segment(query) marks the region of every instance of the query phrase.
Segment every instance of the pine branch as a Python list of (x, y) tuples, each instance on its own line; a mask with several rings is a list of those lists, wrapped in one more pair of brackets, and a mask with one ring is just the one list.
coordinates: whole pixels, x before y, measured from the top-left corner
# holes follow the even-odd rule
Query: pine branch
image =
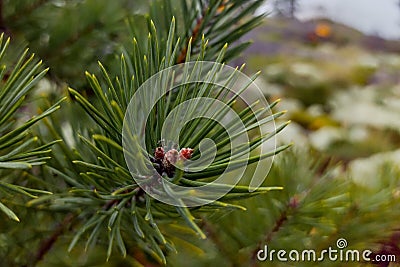
[(288, 219), (288, 215), (292, 210), (297, 208), (298, 202), (297, 204), (298, 200), (295, 198), (297, 197), (292, 197), (288, 204), (281, 212), (281, 214), (276, 221), (274, 226), (273, 227), (258, 244), (251, 254), (250, 263), (251, 266), (255, 266), (258, 261), (257, 256), (258, 251), (263, 248), (264, 244), (269, 244), (272, 239), (274, 234), (280, 231), (280, 230)]
[[(0, 37), (0, 101), (0, 192), (5, 193), (13, 192), (33, 198), (37, 198), (36, 194), (51, 194), (44, 190), (37, 190), (12, 183), (15, 181), (15, 173), (4, 170), (19, 169), (30, 169), (35, 166), (44, 164), (49, 157), (51, 151), (50, 147), (58, 141), (51, 142), (43, 145), (37, 145), (39, 138), (30, 134), (29, 129), (39, 121), (59, 109), (62, 99), (48, 109), (26, 121), (22, 121), (18, 122), (16, 114), (22, 106), (23, 102), (28, 94), (37, 83), (43, 78), (47, 71), (41, 67), (42, 62), (35, 59), (34, 55), (29, 55), (27, 50), (9, 67), (4, 59), (7, 53), (10, 42), (9, 38), (4, 41), (4, 32)], [(13, 220), (19, 221), (19, 217), (10, 209), (0, 202), (0, 210)]]
[(191, 31), (191, 33), (189, 37), (187, 38), (186, 39), (185, 43), (176, 61), (177, 64), (183, 63), (186, 61), (187, 49), (190, 43), (196, 43), (198, 37), (200, 33), (200, 29), (203, 22), (206, 10), (206, 9), (210, 7), (206, 6), (208, 7), (204, 7), (199, 18), (198, 17), (195, 25)]
[[(226, 88), (237, 80), (238, 70), (234, 70), (232, 75), (221, 81), (226, 87), (218, 88), (200, 83), (173, 89), (157, 104), (157, 108), (150, 112), (144, 147), (137, 146), (137, 142), (127, 142), (134, 147), (124, 148), (123, 136), (125, 117), (132, 97), (152, 75), (173, 65), (178, 61), (189, 61), (193, 55), (198, 55), (197, 60), (212, 59), (222, 66), (227, 54), (241, 49), (231, 50), (223, 39), (218, 38), (211, 50), (207, 50), (207, 43), (204, 38), (199, 39), (204, 33), (211, 34), (213, 30), (228, 32), (238, 38), (253, 27), (261, 17), (246, 19), (242, 26), (232, 24), (221, 15), (231, 14), (237, 21), (252, 13), (261, 1), (253, 1), (240, 13), (241, 2), (219, 1), (200, 1), (200, 8), (193, 3), (189, 13), (196, 14), (197, 20), (192, 29), (186, 29), (183, 43), (178, 39), (175, 19), (173, 18), (167, 32), (158, 32), (153, 20), (148, 20), (147, 42), (142, 42), (141, 35), (137, 35), (130, 50), (124, 52), (120, 58), (120, 71), (116, 74), (114, 68), (99, 63), (101, 78), (87, 72), (87, 80), (95, 95), (95, 101), (86, 98), (77, 90), (69, 88), (69, 93), (92, 119), (93, 128), (89, 133), (87, 125), (79, 126), (82, 131), (77, 135), (78, 129), (73, 129), (73, 141), (77, 146), (72, 149), (61, 143), (61, 150), (66, 157), (53, 156), (52, 167), (43, 169), (44, 174), (57, 175), (66, 187), (50, 196), (42, 197), (29, 202), (31, 206), (46, 207), (51, 210), (73, 213), (78, 210), (82, 211), (79, 218), (69, 217), (55, 229), (54, 233), (42, 243), (37, 253), (35, 262), (39, 262), (66, 230), (64, 226), (73, 221), (77, 226), (68, 250), (72, 250), (82, 237), (88, 235), (85, 248), (91, 247), (100, 240), (107, 243), (106, 261), (110, 258), (115, 247), (124, 255), (131, 249), (126, 244), (135, 244), (161, 264), (166, 264), (166, 254), (175, 249), (159, 225), (178, 218), (200, 237), (205, 237), (194, 215), (198, 210), (187, 206), (183, 199), (178, 197), (179, 205), (172, 207), (154, 199), (145, 189), (159, 184), (158, 180), (142, 185), (131, 178), (144, 178), (148, 180), (158, 177), (179, 185), (195, 189), (204, 185), (204, 178), (208, 179), (227, 171), (231, 172), (275, 155), (289, 146), (284, 146), (257, 154), (257, 149), (265, 142), (280, 132), (287, 124), (282, 125), (273, 131), (239, 145), (234, 153), (226, 149), (230, 137), (220, 130), (216, 122), (191, 121), (182, 138), (182, 150), (169, 148), (161, 141), (163, 127), (172, 111), (191, 98), (208, 98), (226, 102), (226, 106), (230, 108), (254, 79), (256, 75), (243, 84), (237, 94), (230, 95)], [(208, 204), (206, 197), (193, 195), (190, 199), (199, 205), (206, 205), (209, 210), (224, 209), (245, 209), (228, 201), (266, 193), (272, 190), (281, 190), (281, 187), (252, 187), (244, 185), (235, 185), (231, 188), (229, 184), (213, 183), (211, 191), (231, 190), (223, 199)], [(206, 137), (215, 139), (218, 146), (216, 160), (202, 171), (181, 170), (174, 165), (184, 164), (185, 160), (200, 156), (199, 142)], [(271, 105), (255, 114), (251, 108), (239, 113), (239, 119), (243, 120), (245, 129), (233, 136), (236, 138), (251, 131), (262, 131), (261, 127), (284, 114), (266, 114)], [(142, 163), (141, 167), (154, 166), (155, 174), (128, 169), (126, 157)], [(224, 77), (219, 67), (202, 68), (211, 83), (218, 83), (218, 77)], [(49, 133), (56, 138), (62, 137), (60, 121), (49, 119), (47, 124)], [(70, 45), (79, 38), (79, 34), (59, 43), (57, 51)], [(152, 99), (151, 90), (143, 96), (136, 108)], [(253, 153), (248, 162), (241, 158), (246, 152), (246, 145)], [(173, 80), (164, 80), (158, 87), (166, 89)], [(168, 184), (163, 189), (168, 196), (174, 193)], [(95, 28), (88, 26), (81, 33), (86, 35)], [(239, 127), (234, 123), (226, 127), (233, 130)], [(189, 70), (188, 77), (195, 75), (195, 70)], [(165, 11), (170, 14), (172, 9), (166, 6)], [(189, 114), (201, 110), (197, 106)], [(103, 228), (108, 229), (107, 235), (101, 232)], [(257, 106), (258, 100), (250, 105)], [(208, 110), (204, 108), (198, 115)], [(61, 162), (67, 158), (71, 162)], [(158, 148), (161, 155), (155, 154)], [(175, 161), (174, 154), (180, 158)], [(138, 136), (133, 132), (134, 139)], [(125, 136), (131, 136), (129, 131)], [(189, 31), (191, 36), (186, 38)]]
[[(99, 229), (105, 226), (109, 229), (107, 259), (110, 257), (114, 246), (118, 247), (122, 254), (126, 253), (126, 240), (128, 236), (134, 239), (134, 243), (138, 245), (162, 264), (166, 263), (165, 253), (174, 249), (157, 225), (169, 219), (180, 217), (199, 237), (205, 238), (192, 213), (195, 209), (186, 206), (182, 199), (173, 197), (176, 201), (180, 201), (176, 208), (169, 208), (149, 195), (148, 188), (159, 185), (159, 180), (166, 179), (174, 184), (195, 189), (206, 185), (201, 179), (214, 177), (225, 172), (230, 172), (272, 156), (286, 149), (286, 145), (249, 157), (248, 161), (241, 158), (246, 152), (246, 147), (255, 152), (262, 144), (280, 132), (288, 124), (283, 124), (275, 130), (242, 144), (233, 152), (226, 148), (230, 140), (228, 131), (238, 129), (237, 121), (226, 126), (226, 132), (219, 133), (219, 125), (213, 121), (204, 122), (196, 120), (188, 124), (188, 128), (184, 131), (180, 150), (168, 148), (168, 144), (161, 141), (163, 125), (167, 125), (168, 115), (174, 110), (189, 99), (208, 98), (226, 102), (226, 107), (215, 111), (215, 116), (221, 116), (249, 86), (257, 75), (243, 82), (238, 82), (242, 88), (234, 95), (229, 94), (228, 88), (237, 81), (241, 72), (232, 68), (232, 74), (227, 77), (223, 75), (220, 65), (199, 67), (205, 73), (197, 74), (194, 68), (181, 78), (200, 76), (208, 77), (208, 83), (189, 83), (181, 88), (176, 88), (165, 94), (155, 110), (151, 110), (146, 124), (139, 123), (136, 125), (146, 125), (146, 129), (123, 126), (125, 122), (136, 121), (128, 117), (136, 114), (138, 109), (143, 112), (157, 90), (142, 90), (141, 86), (154, 74), (172, 65), (181, 46), (176, 37), (175, 19), (173, 17), (165, 43), (160, 42), (154, 23), (149, 19), (148, 44), (138, 43), (135, 38), (130, 52), (125, 52), (120, 58), (120, 73), (114, 76), (109, 73), (106, 66), (100, 63), (101, 79), (90, 73), (85, 73), (99, 103), (92, 103), (76, 90), (70, 89), (70, 93), (97, 125), (94, 134), (81, 133), (75, 142), (83, 144), (76, 148), (77, 159), (72, 162), (79, 167), (79, 174), (70, 170), (61, 170), (66, 183), (78, 185), (67, 194), (55, 195), (49, 203), (52, 209), (84, 210), (80, 217), (87, 219), (77, 231), (68, 249), (73, 248), (85, 233), (89, 233), (86, 247), (96, 242), (100, 234)], [(229, 189), (223, 201), (215, 201), (207, 205), (211, 209), (245, 209), (239, 205), (222, 202), (231, 199), (248, 197), (282, 189), (281, 187), (263, 187), (255, 188), (244, 185), (233, 185), (218, 183), (209, 184), (211, 193)], [(238, 115), (245, 128), (231, 137), (236, 138), (256, 129), (262, 132), (260, 127), (283, 115), (284, 113), (270, 114), (266, 113), (277, 103), (273, 103), (255, 114), (251, 108), (246, 109)], [(183, 164), (184, 160), (200, 156), (199, 144), (201, 140), (208, 137), (215, 139), (217, 146), (217, 156), (213, 162), (199, 171), (195, 168), (177, 169), (174, 164)], [(199, 205), (207, 204), (207, 199), (192, 193), (190, 200)], [(222, 62), (228, 47), (224, 45), (215, 60), (217, 65)], [(197, 106), (185, 116), (194, 112), (201, 117), (209, 109)], [(166, 77), (156, 88), (167, 88), (171, 82), (170, 77)], [(140, 169), (128, 169), (127, 160), (140, 163)], [(142, 147), (135, 140), (144, 134), (146, 146)], [(173, 190), (167, 185), (162, 189), (169, 196), (173, 196)], [(207, 55), (205, 42), (198, 51), (202, 55)], [(132, 174), (134, 178), (145, 179), (144, 185), (132, 180)], [(153, 166), (156, 172), (146, 173), (147, 166)], [(191, 46), (190, 41), (185, 54), (190, 56)], [(137, 104), (131, 99), (134, 95), (139, 98)], [(134, 107), (135, 112), (131, 113), (127, 104)], [(170, 125), (173, 126), (178, 120), (177, 116)], [(127, 221), (133, 220), (134, 229)], [(226, 87), (214, 87), (220, 83)], [(138, 94), (139, 89), (143, 91), (145, 95)], [(259, 100), (250, 104), (256, 106)], [(127, 231), (130, 235), (121, 235)]]
[(219, 232), (215, 229), (214, 225), (209, 222), (208, 222), (206, 218), (202, 218), (201, 225), (201, 226), (204, 230), (206, 232), (207, 236), (213, 243), (217, 248), (217, 250), (229, 261), (229, 266), (236, 267), (238, 267), (242, 265), (238, 265), (235, 261), (231, 260), (232, 256), (231, 252), (227, 251), (226, 246), (226, 245), (223, 240), (219, 237)]
[(197, 22), (194, 28), (193, 28), (191, 36), (186, 41), (186, 43), (180, 53), (176, 61), (177, 64), (183, 63), (186, 61), (187, 49), (189, 42), (193, 42), (197, 41), (198, 36), (200, 31), (200, 27), (203, 21), (203, 19), (202, 17), (197, 19)]
[(187, 48), (190, 41), (192, 44), (196, 44), (201, 33), (201, 29), (207, 28), (211, 27), (213, 22), (217, 17), (221, 15), (221, 13), (224, 9), (228, 8), (229, 1), (221, 1), (217, 8), (217, 12), (215, 14), (214, 13), (212, 18), (207, 20), (208, 24), (207, 25), (203, 25), (204, 19), (206, 15), (207, 10), (213, 9), (213, 7), (209, 4), (204, 6), (200, 13), (200, 16), (196, 19), (196, 23), (191, 31), (191, 33), (189, 37), (187, 37), (184, 45), (177, 59), (177, 64), (184, 63), (186, 60)]
[(70, 213), (65, 216), (65, 217), (62, 222), (59, 223), (55, 228), (52, 234), (47, 238), (42, 241), (32, 261), (27, 261), (30, 262), (28, 266), (32, 267), (36, 266), (45, 256), (52, 248), (55, 243), (56, 243), (57, 239), (67, 231), (69, 231), (71, 227), (71, 225), (76, 217), (76, 214)]

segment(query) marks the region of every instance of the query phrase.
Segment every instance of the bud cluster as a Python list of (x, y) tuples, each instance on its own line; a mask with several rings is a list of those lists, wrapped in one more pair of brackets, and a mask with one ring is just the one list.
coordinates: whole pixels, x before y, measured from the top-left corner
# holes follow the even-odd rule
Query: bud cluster
[(168, 177), (173, 177), (175, 169), (175, 165), (179, 162), (183, 162), (188, 159), (190, 159), (193, 153), (193, 149), (189, 148), (182, 148), (179, 152), (175, 149), (171, 149), (166, 152), (165, 151), (163, 147), (157, 147), (154, 152), (154, 157), (155, 161), (158, 165), (156, 168), (159, 174), (161, 174), (166, 173)]

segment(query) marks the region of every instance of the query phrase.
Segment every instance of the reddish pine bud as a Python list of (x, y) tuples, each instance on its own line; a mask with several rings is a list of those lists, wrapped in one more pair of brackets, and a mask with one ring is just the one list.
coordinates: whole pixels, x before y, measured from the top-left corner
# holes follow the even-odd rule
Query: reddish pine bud
[(163, 160), (164, 158), (164, 151), (163, 147), (158, 147), (155, 149), (154, 156), (156, 160)]
[(157, 171), (161, 174), (166, 173), (169, 177), (173, 177), (177, 163), (181, 163), (191, 158), (193, 153), (193, 149), (189, 148), (182, 148), (179, 152), (175, 149), (170, 149), (166, 153), (162, 147), (157, 147), (154, 152), (154, 156), (157, 161), (162, 161), (157, 163), (159, 163), (159, 165)]
[(189, 148), (182, 148), (179, 153), (179, 156), (181, 160), (183, 160), (190, 159), (193, 153), (193, 149)]

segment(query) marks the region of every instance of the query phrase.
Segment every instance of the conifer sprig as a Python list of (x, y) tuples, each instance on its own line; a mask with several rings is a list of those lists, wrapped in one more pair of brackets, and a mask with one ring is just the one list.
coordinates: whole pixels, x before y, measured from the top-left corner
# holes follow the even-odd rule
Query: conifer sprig
[[(50, 142), (46, 144), (40, 144), (38, 137), (34, 136), (30, 133), (30, 128), (39, 121), (60, 108), (60, 103), (62, 100), (43, 112), (26, 120), (22, 116), (18, 116), (22, 109), (27, 96), (32, 89), (43, 77), (48, 70), (42, 68), (42, 62), (37, 60), (33, 54), (31, 56), (26, 49), (21, 55), (16, 62), (7, 62), (6, 57), (10, 39), (4, 40), (4, 34), (1, 34), (0, 39), (0, 192), (9, 195), (10, 192), (22, 194), (32, 198), (36, 198), (38, 194), (50, 194), (50, 192), (24, 187), (13, 183), (16, 174), (15, 169), (23, 170), (30, 169), (34, 166), (41, 165), (50, 158), (51, 146), (59, 141)], [(17, 215), (3, 203), (0, 202), (0, 210), (13, 220), (19, 221)]]
[[(145, 23), (148, 29), (138, 26), (143, 24), (138, 17), (128, 19), (129, 28), (133, 36), (137, 36), (137, 40), (145, 40), (148, 31), (152, 32), (153, 25), (157, 25), (158, 30), (157, 35), (159, 42), (163, 43), (168, 39), (169, 27), (170, 23), (169, 18), (176, 17), (176, 34), (173, 38), (179, 37), (180, 41), (172, 58), (175, 64), (183, 63), (190, 60), (186, 59), (189, 55), (194, 61), (197, 57), (201, 57), (205, 60), (215, 60), (219, 53), (228, 42), (229, 45), (222, 61), (225, 62), (234, 58), (250, 45), (251, 41), (247, 40), (237, 41), (250, 31), (259, 25), (265, 16), (265, 13), (254, 15), (264, 2), (263, 0), (206, 0), (192, 1), (180, 0), (176, 1), (160, 0), (150, 1), (150, 11)], [(206, 54), (201, 55), (203, 50), (204, 40), (209, 40), (209, 46)], [(165, 55), (165, 50), (160, 52)], [(160, 46), (161, 50), (165, 48)]]
[[(124, 154), (122, 139), (124, 117), (130, 100), (144, 82), (157, 72), (174, 65), (182, 45), (181, 40), (177, 37), (175, 17), (171, 21), (165, 43), (159, 40), (155, 24), (149, 20), (148, 44), (140, 44), (134, 37), (131, 49), (124, 52), (120, 57), (120, 72), (116, 75), (110, 74), (106, 67), (99, 63), (102, 75), (100, 79), (89, 73), (85, 73), (88, 81), (96, 96), (96, 102), (90, 101), (76, 90), (69, 88), (69, 92), (96, 124), (91, 134), (81, 132), (75, 143), (81, 144), (74, 152), (75, 173), (65, 170), (60, 170), (67, 184), (72, 186), (68, 193), (56, 194), (51, 197), (31, 201), (31, 205), (47, 203), (51, 209), (76, 211), (85, 222), (77, 228), (69, 249), (73, 248), (81, 238), (86, 237), (86, 249), (100, 241), (108, 241), (107, 260), (110, 256), (115, 245), (124, 256), (127, 252), (127, 244), (133, 242), (151, 255), (161, 263), (166, 264), (165, 252), (174, 251), (173, 246), (160, 227), (164, 224), (181, 217), (192, 230), (201, 238), (205, 236), (192, 213), (194, 209), (182, 205), (171, 207), (151, 197), (132, 178), (140, 178), (142, 173), (129, 171)], [(187, 125), (181, 137), (182, 144), (194, 148), (193, 158), (198, 157), (200, 141), (206, 137), (213, 138), (218, 141), (216, 159), (212, 164), (200, 172), (173, 171), (169, 173), (171, 181), (176, 184), (194, 188), (207, 184), (201, 179), (209, 179), (225, 171), (229, 165), (231, 171), (274, 155), (289, 147), (284, 145), (265, 154), (257, 154), (258, 147), (283, 129), (285, 124), (270, 133), (243, 144), (254, 153), (247, 162), (238, 157), (244, 153), (243, 147), (238, 147), (231, 151), (227, 148), (229, 137), (215, 122), (210, 121), (194, 120)], [(156, 165), (154, 150), (160, 146), (162, 127), (171, 112), (181, 104), (189, 99), (199, 97), (210, 97), (221, 101), (232, 107), (249, 85), (243, 84), (238, 94), (231, 96), (222, 88), (217, 89), (209, 85), (197, 83), (173, 89), (159, 101), (147, 120), (145, 147), (136, 146), (128, 150), (129, 157), (136, 162), (143, 162), (143, 167), (152, 160)], [(246, 109), (238, 114), (245, 126), (244, 135), (284, 114), (283, 112), (269, 116), (264, 110), (259, 110), (253, 115), (251, 109)], [(222, 200), (238, 199), (281, 189), (279, 186), (253, 188), (243, 185), (236, 185)], [(187, 45), (185, 61), (200, 62), (207, 58), (208, 50), (207, 42), (203, 36), (198, 56), (193, 57), (191, 40)], [(222, 201), (214, 201), (203, 209), (245, 209), (241, 206)], [(229, 47), (225, 44), (215, 59), (216, 63), (222, 63)], [(219, 68), (208, 69), (210, 80), (220, 75)], [(225, 190), (229, 185), (216, 183), (212, 186), (215, 191)], [(199, 204), (208, 202), (200, 197), (193, 196), (194, 201)], [(142, 106), (151, 98), (151, 92), (143, 96)], [(235, 75), (226, 79), (227, 85), (235, 83)], [(157, 86), (167, 87), (172, 80), (165, 80)], [(102, 233), (106, 228), (109, 236), (104, 240)], [(238, 128), (234, 122), (228, 126), (233, 129)], [(263, 116), (263, 120), (257, 125), (257, 118)], [(166, 193), (170, 192), (171, 188), (165, 187)], [(268, 108), (275, 106), (276, 102), (271, 104)], [(190, 72), (184, 75), (192, 76)], [(168, 165), (163, 165), (165, 171)], [(258, 105), (255, 101), (252, 106)]]

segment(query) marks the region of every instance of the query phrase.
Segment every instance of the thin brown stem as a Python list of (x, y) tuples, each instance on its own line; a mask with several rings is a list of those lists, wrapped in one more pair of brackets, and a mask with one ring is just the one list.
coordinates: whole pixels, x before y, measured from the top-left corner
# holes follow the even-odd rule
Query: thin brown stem
[(42, 241), (34, 257), (33, 261), (31, 261), (29, 266), (36, 266), (45, 256), (51, 249), (54, 245), (57, 240), (70, 226), (73, 220), (76, 216), (76, 215), (72, 213), (68, 213), (70, 214), (67, 214), (63, 221), (58, 224), (51, 235), (49, 237)]
[[(185, 45), (182, 49), (178, 57), (176, 62), (177, 64), (184, 63), (186, 60), (187, 48), (191, 39), (191, 43), (195, 43), (199, 37), (201, 28), (203, 23), (206, 10), (208, 10), (207, 6), (202, 12), (200, 17), (197, 20), (196, 24), (193, 29), (191, 34), (187, 39)], [(223, 1), (220, 5), (217, 10), (223, 10), (226, 6), (228, 2), (229, 1)]]
[(234, 267), (238, 267), (238, 266), (235, 262), (231, 254), (231, 252), (227, 251), (226, 246), (222, 240), (220, 239), (218, 234), (217, 229), (214, 228), (212, 224), (210, 224), (203, 216), (200, 227), (206, 232), (206, 235), (213, 243), (218, 249), (225, 257), (226, 259), (230, 261), (229, 266)]
[(257, 254), (260, 249), (262, 249), (263, 245), (264, 244), (268, 244), (272, 239), (275, 234), (276, 233), (280, 230), (287, 221), (288, 219), (288, 214), (290, 210), (297, 208), (299, 201), (297, 196), (293, 196), (286, 207), (281, 213), (279, 217), (275, 222), (275, 223), (273, 227), (258, 244), (251, 254), (250, 265), (251, 266), (257, 266)]
[(187, 40), (177, 59), (177, 64), (184, 63), (186, 59), (187, 49), (190, 39), (194, 43), (198, 37), (200, 30), (201, 25), (203, 21), (203, 17), (197, 19), (197, 22), (193, 30), (191, 35)]

